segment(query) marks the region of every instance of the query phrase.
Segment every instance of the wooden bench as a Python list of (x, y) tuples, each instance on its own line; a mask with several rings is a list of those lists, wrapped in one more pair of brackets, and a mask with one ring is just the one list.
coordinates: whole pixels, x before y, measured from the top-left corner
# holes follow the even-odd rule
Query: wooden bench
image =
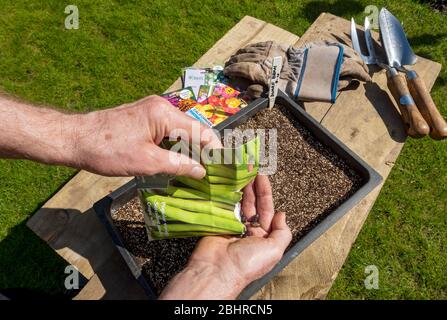
[[(28, 222), (28, 226), (60, 255), (79, 270), (89, 281), (75, 299), (137, 299), (145, 297), (141, 289), (130, 273), (105, 230), (96, 217), (92, 209), (92, 204), (126, 182), (131, 178), (108, 178), (81, 171), (39, 210)], [(386, 179), (405, 141), (405, 135), (397, 108), (386, 86), (386, 77), (383, 70), (373, 74), (373, 83), (361, 85), (355, 90), (340, 92), (336, 103), (306, 103), (305, 108), (310, 114), (380, 173)], [(302, 253), (254, 297), (258, 299), (323, 299), (329, 291), (381, 189), (380, 185), (328, 231)], [(301, 38), (287, 31), (252, 17), (246, 16), (230, 30), (206, 53), (194, 64), (198, 66), (222, 64), (239, 48), (254, 42), (271, 40), (297, 46), (316, 40), (343, 38), (350, 44), (349, 35), (350, 26), (349, 21), (323, 12)], [(432, 87), (441, 68), (440, 64), (420, 57), (414, 67), (423, 79), (428, 88)], [(178, 79), (167, 91), (180, 88), (182, 82)]]

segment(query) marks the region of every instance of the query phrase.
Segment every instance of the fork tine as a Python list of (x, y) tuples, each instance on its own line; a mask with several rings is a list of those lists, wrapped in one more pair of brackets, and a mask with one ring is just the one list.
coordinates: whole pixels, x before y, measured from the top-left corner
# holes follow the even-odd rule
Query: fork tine
[(352, 45), (355, 51), (358, 52), (362, 60), (367, 64), (373, 64), (374, 62), (371, 58), (370, 56), (366, 56), (362, 54), (359, 43), (359, 39), (358, 38), (356, 24), (354, 18), (351, 18), (351, 35)]
[(373, 41), (371, 33), (371, 26), (368, 17), (365, 17), (364, 25), (365, 31), (365, 40), (369, 56), (372, 60), (376, 60), (376, 55), (373, 43)]
[(356, 24), (354, 18), (351, 18), (351, 35), (352, 45), (355, 51), (357, 51), (361, 56), (363, 60), (363, 56), (361, 51), (360, 48), (357, 32), (356, 28)]

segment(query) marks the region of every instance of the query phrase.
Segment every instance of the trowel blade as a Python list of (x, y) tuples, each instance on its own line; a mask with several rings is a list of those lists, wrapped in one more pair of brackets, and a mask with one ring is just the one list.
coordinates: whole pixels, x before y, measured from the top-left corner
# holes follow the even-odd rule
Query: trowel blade
[(382, 43), (385, 49), (389, 65), (393, 67), (399, 67), (405, 65), (412, 65), (416, 63), (417, 59), (409, 43), (401, 24), (398, 19), (389, 12), (386, 8), (382, 8), (379, 15), (379, 24)]

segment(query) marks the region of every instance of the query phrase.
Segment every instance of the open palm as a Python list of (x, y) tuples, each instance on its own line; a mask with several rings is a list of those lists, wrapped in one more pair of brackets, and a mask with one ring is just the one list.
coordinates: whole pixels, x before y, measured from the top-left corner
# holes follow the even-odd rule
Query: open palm
[(267, 176), (259, 176), (245, 188), (242, 203), (242, 211), (247, 222), (247, 237), (242, 238), (215, 236), (204, 237), (199, 242), (189, 260), (187, 269), (194, 270), (201, 278), (199, 282), (208, 277), (209, 286), (204, 283), (200, 289), (195, 289), (194, 284), (190, 282), (187, 293), (182, 288), (182, 281), (174, 278), (173, 282), (168, 287), (163, 297), (168, 298), (211, 299), (229, 299), (234, 298), (251, 282), (261, 277), (272, 269), (281, 258), (292, 237), (291, 232), (285, 221), (285, 213), (274, 213), (272, 194), (270, 183)]

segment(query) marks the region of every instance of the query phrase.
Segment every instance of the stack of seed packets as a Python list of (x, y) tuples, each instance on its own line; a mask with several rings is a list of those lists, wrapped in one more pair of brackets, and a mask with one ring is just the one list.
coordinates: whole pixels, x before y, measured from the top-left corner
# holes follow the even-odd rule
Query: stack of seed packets
[[(247, 102), (242, 97), (241, 92), (224, 83), (226, 80), (223, 76), (221, 70), (213, 69), (186, 68), (184, 78), (184, 88), (176, 91), (164, 94), (162, 96), (181, 111), (209, 126), (212, 127), (220, 123), (243, 108), (247, 106)], [(196, 70), (205, 70), (205, 76), (200, 81), (200, 72), (194, 73), (186, 72), (193, 69)]]

